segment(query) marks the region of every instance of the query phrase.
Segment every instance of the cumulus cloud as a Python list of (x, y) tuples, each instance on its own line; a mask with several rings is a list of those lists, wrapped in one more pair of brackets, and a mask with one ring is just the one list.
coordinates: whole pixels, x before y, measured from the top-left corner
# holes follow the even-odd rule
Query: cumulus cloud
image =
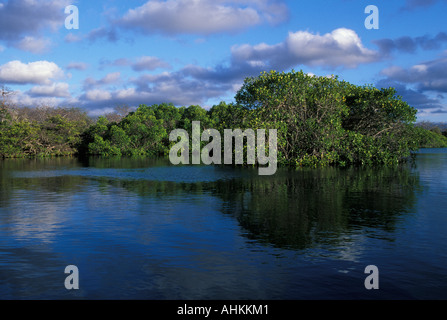
[(113, 61), (102, 61), (102, 66), (126, 67), (130, 66), (133, 70), (138, 72), (143, 71), (152, 71), (158, 69), (170, 69), (171, 65), (165, 61), (157, 57), (151, 56), (143, 56), (134, 59), (124, 58), (120, 58)]
[(376, 87), (383, 88), (387, 88), (392, 87), (396, 89), (398, 95), (402, 96), (403, 100), (407, 102), (411, 106), (416, 108), (420, 110), (438, 108), (444, 108), (441, 100), (435, 97), (431, 97), (426, 93), (419, 89), (411, 88), (408, 84), (393, 80), (387, 79), (382, 79), (376, 83)]
[(15, 43), (14, 42), (14, 46), (22, 50), (31, 52), (32, 53), (42, 53), (48, 50), (52, 42), (48, 39), (42, 38), (37, 38), (30, 36), (26, 36), (26, 37), (19, 41)]
[(56, 79), (63, 76), (63, 71), (54, 62), (44, 61), (39, 61), (28, 63), (24, 63), (18, 60), (14, 60), (0, 66), (0, 82), (7, 84), (50, 84), (52, 79)]
[(49, 49), (51, 42), (50, 40), (41, 36), (41, 33), (45, 30), (50, 30), (54, 31), (63, 26), (63, 23), (65, 18), (63, 8), (70, 3), (68, 0), (45, 0), (41, 1), (33, 0), (10, 0), (0, 6), (0, 40), (5, 41), (7, 45), (12, 46), (21, 50), (28, 51), (34, 53), (42, 53)]
[(137, 106), (140, 104), (154, 104), (167, 102), (177, 105), (203, 105), (207, 100), (222, 96), (234, 87), (229, 83), (224, 83), (203, 81), (189, 77), (182, 71), (164, 72), (152, 75), (148, 74), (144, 74), (135, 78), (131, 78), (125, 88), (106, 89), (90, 89), (79, 97), (80, 105), (92, 111), (114, 106), (126, 104), (132, 106)]
[(202, 104), (206, 99), (217, 97), (223, 94), (231, 88), (231, 83), (215, 81), (202, 81), (202, 79), (191, 77), (182, 70), (175, 72), (165, 72), (155, 75), (143, 75), (130, 81), (137, 87), (138, 91), (151, 93), (156, 96), (172, 99), (174, 100), (170, 102), (181, 104)]
[(419, 90), (439, 92), (447, 92), (447, 51), (444, 55), (437, 59), (417, 64), (409, 68), (405, 68), (394, 66), (385, 69), (381, 71), (382, 75), (386, 76), (391, 80), (399, 81), (405, 83), (415, 84)]
[(92, 79), (94, 78), (89, 77), (84, 80), (84, 89), (87, 90), (91, 88), (93, 88), (116, 83), (121, 80), (121, 73), (119, 72), (113, 72), (115, 73), (110, 73), (98, 80)]
[(447, 52), (442, 56), (433, 60), (416, 64), (408, 68), (393, 66), (382, 70), (380, 74), (386, 77), (379, 81), (377, 85), (384, 87), (395, 87), (399, 95), (412, 106), (420, 110), (422, 115), (434, 112), (439, 113), (440, 110), (447, 110), (447, 106), (445, 102), (443, 93), (447, 92)]
[(120, 80), (121, 76), (121, 73), (119, 72), (113, 72), (115, 73), (110, 73), (108, 74), (100, 80), (97, 82), (101, 85), (111, 84), (116, 82)]
[(138, 71), (151, 70), (149, 71), (154, 70), (160, 68), (170, 68), (171, 66), (167, 63), (160, 59), (156, 57), (148, 56), (144, 56), (139, 58), (138, 58), (136, 62), (132, 65), (133, 70)]
[(0, 6), (0, 40), (14, 41), (27, 35), (36, 34), (47, 27), (54, 30), (62, 26), (65, 18), (63, 9), (69, 4), (69, 0), (45, 0), (41, 1), (33, 0), (10, 0)]
[(195, 65), (187, 65), (178, 73), (185, 78), (192, 78), (204, 81), (212, 81), (220, 83), (229, 83), (240, 82), (245, 77), (258, 75), (261, 71), (270, 70), (287, 70), (301, 65), (336, 68), (340, 67), (353, 68), (361, 64), (379, 61), (381, 57), (379, 53), (365, 48), (357, 34), (353, 30), (341, 28), (323, 35), (315, 34), (306, 31), (290, 32), (287, 38), (282, 42), (275, 44), (262, 43), (254, 45), (245, 44), (232, 46), (230, 63), (206, 68)]
[(447, 34), (444, 32), (439, 32), (436, 36), (432, 37), (428, 35), (417, 37), (404, 36), (396, 39), (392, 39), (386, 38), (373, 41), (379, 48), (380, 52), (385, 55), (388, 55), (395, 51), (401, 53), (415, 53), (417, 49), (428, 50), (436, 50), (440, 49), (443, 45), (447, 44)]
[[(86, 37), (90, 42), (94, 42), (102, 38), (104, 38), (110, 42), (114, 42), (118, 41), (118, 35), (115, 29), (114, 28), (104, 27), (99, 27), (101, 28), (94, 29), (87, 34)], [(70, 39), (73, 40), (75, 39)]]
[(344, 28), (339, 28), (329, 33), (322, 35), (301, 31), (290, 33), (286, 41), (286, 45), (291, 59), (295, 63), (310, 65), (323, 65), (335, 67), (340, 66), (345, 66), (350, 68), (354, 68), (360, 64), (378, 61), (380, 57), (378, 53), (364, 47), (359, 36), (352, 30)]
[(69, 89), (69, 85), (66, 83), (54, 83), (54, 84), (43, 86), (36, 86), (32, 88), (28, 92), (30, 96), (37, 97), (70, 97)]
[(39, 106), (56, 107), (62, 105), (62, 99), (54, 96), (36, 96), (28, 92), (23, 92), (17, 89), (11, 97), (11, 101), (14, 105), (21, 106), (35, 107)]
[(134, 9), (130, 9), (124, 16), (116, 21), (116, 24), (125, 28), (136, 29), (148, 34), (159, 33), (171, 35), (178, 34), (191, 34), (208, 35), (218, 33), (234, 33), (265, 22), (272, 23), (277, 23), (286, 20), (288, 16), (288, 11), (286, 5), (279, 1), (261, 0), (250, 0), (246, 1), (238, 0), (217, 1), (211, 0), (169, 0), (165, 1), (156, 0), (152, 1), (148, 1), (141, 6)]
[(112, 95), (109, 91), (97, 89), (92, 89), (94, 90), (90, 90), (85, 93), (84, 98), (90, 101), (98, 102), (99, 101), (107, 101), (111, 100), (112, 96)]
[(263, 43), (256, 45), (247, 45), (235, 46), (231, 49), (234, 62), (245, 62), (254, 67), (264, 68), (268, 67), (281, 69), (288, 68), (298, 65), (339, 67), (356, 68), (359, 64), (375, 62), (380, 60), (379, 53), (364, 47), (361, 40), (357, 34), (352, 30), (344, 28), (340, 28), (323, 35), (315, 34), (305, 31), (290, 32), (285, 41), (274, 45), (270, 45)]

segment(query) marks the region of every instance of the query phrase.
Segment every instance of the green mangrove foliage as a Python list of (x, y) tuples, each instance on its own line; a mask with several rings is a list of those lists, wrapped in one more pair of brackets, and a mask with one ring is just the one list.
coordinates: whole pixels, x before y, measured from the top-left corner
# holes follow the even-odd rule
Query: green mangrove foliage
[(65, 155), (116, 156), (168, 156), (170, 148), (176, 143), (169, 140), (170, 131), (182, 128), (191, 134), (192, 121), (200, 121), (202, 131), (209, 128), (217, 129), (223, 137), (225, 129), (277, 129), (278, 143), (278, 164), (296, 167), (396, 164), (407, 158), (413, 150), (423, 147), (447, 147), (446, 133), (437, 128), (426, 128), (415, 125), (417, 111), (398, 96), (393, 88), (376, 88), (372, 86), (357, 86), (333, 77), (319, 77), (307, 75), (301, 71), (281, 72), (272, 71), (262, 73), (257, 77), (246, 78), (243, 85), (236, 95), (234, 104), (222, 102), (207, 110), (199, 106), (177, 107), (171, 104), (140, 105), (134, 112), (128, 112), (130, 108), (122, 108), (115, 114), (109, 114), (92, 121), (81, 109), (47, 108), (13, 108), (2, 102), (0, 106), (0, 157), (60, 156)]
[(145, 155), (143, 156), (157, 155), (163, 151), (163, 143), (167, 136), (167, 132), (162, 119), (157, 119), (152, 108), (145, 106), (140, 106), (137, 111), (130, 114), (124, 118), (118, 123), (109, 123), (105, 117), (100, 117), (94, 126), (89, 128), (84, 137), (84, 141), (87, 150), (87, 154), (93, 155), (112, 156), (122, 156), (120, 155), (130, 156)]
[(432, 126), (428, 129), (421, 125), (416, 125), (415, 130), (416, 138), (419, 142), (419, 146), (422, 148), (447, 148), (447, 131), (442, 131), (438, 126)]
[(269, 73), (263, 73), (259, 77), (246, 79), (243, 86), (236, 96), (236, 102), (247, 110), (252, 111), (252, 115), (261, 122), (271, 127), (278, 128), (278, 162), (301, 166), (364, 164), (386, 164), (397, 163), (409, 155), (411, 151), (419, 147), (413, 131), (417, 110), (411, 107), (398, 96), (393, 88), (385, 89), (378, 89), (371, 86), (357, 86), (340, 80), (336, 77), (315, 77), (299, 72), (280, 73), (273, 71)]
[(31, 157), (60, 156), (73, 155), (78, 153), (78, 149), (82, 142), (82, 134), (89, 127), (92, 122), (84, 111), (75, 108), (67, 109), (60, 108), (56, 109), (48, 108), (11, 108), (2, 103), (0, 105), (0, 157), (6, 158), (23, 157)]

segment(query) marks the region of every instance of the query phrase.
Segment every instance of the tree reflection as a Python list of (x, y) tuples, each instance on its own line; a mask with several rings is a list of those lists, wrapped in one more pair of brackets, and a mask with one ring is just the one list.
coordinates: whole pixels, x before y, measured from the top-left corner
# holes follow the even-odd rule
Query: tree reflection
[(234, 215), (243, 227), (248, 230), (249, 237), (280, 247), (304, 249), (317, 243), (339, 240), (341, 235), (349, 233), (359, 229), (378, 228), (386, 232), (393, 232), (400, 217), (404, 214), (413, 210), (420, 184), (418, 175), (405, 166), (397, 168), (371, 168), (367, 169), (353, 168), (343, 170), (332, 168), (293, 171), (283, 170), (273, 177), (258, 177), (253, 175), (251, 179), (242, 180), (231, 183), (217, 182), (217, 194), (230, 204), (224, 208), (225, 213)]
[[(176, 198), (180, 201), (193, 195), (218, 198), (218, 210), (224, 214), (233, 216), (246, 231), (245, 236), (266, 244), (284, 248), (303, 249), (319, 244), (341, 241), (343, 235), (373, 228), (392, 234), (398, 221), (407, 213), (413, 210), (418, 192), (421, 188), (418, 174), (408, 166), (388, 168), (357, 168), (341, 169), (331, 168), (292, 170), (280, 168), (274, 176), (259, 176), (256, 168), (235, 168), (224, 166), (207, 167), (203, 172), (195, 167), (184, 167), (181, 173), (195, 175), (193, 182), (184, 181), (177, 177), (180, 171), (163, 160), (125, 159), (84, 159), (61, 158), (57, 159), (14, 160), (0, 161), (0, 208), (10, 202), (13, 190), (36, 190), (49, 192), (48, 202), (53, 194), (61, 196), (82, 192), (94, 182), (101, 191), (112, 187), (115, 192), (121, 190), (134, 193), (142, 197), (151, 197), (159, 199)], [(215, 175), (211, 177), (197, 176), (201, 174)]]

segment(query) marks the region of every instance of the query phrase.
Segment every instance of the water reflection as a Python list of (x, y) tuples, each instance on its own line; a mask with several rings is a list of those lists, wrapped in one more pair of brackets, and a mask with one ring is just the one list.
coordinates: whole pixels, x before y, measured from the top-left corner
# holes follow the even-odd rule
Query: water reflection
[[(164, 159), (81, 159), (60, 158), (54, 159), (0, 161), (0, 286), (0, 297), (38, 298), (55, 297), (88, 298), (211, 299), (248, 299), (358, 297), (362, 287), (342, 289), (345, 282), (359, 283), (357, 277), (363, 278), (363, 270), (356, 265), (364, 259), (365, 249), (376, 245), (382, 248), (394, 243), (399, 225), (414, 213), (418, 196), (422, 190), (419, 172), (411, 167), (367, 169), (278, 170), (274, 176), (258, 176), (258, 169), (220, 166), (172, 166)], [(73, 296), (59, 285), (64, 282), (61, 272), (66, 264), (76, 264), (83, 273), (83, 288)], [(24, 293), (24, 286), (30, 278), (40, 279), (46, 283)], [(333, 280), (334, 287), (327, 288), (326, 278)], [(407, 295), (396, 288), (402, 298)]]
[[(202, 166), (171, 167), (164, 159), (105, 159), (91, 158), (80, 162), (74, 159), (60, 159), (24, 161), (3, 161), (2, 165), (0, 206), (10, 205), (10, 213), (5, 218), (17, 219), (19, 225), (12, 220), (3, 222), (16, 227), (21, 232), (38, 232), (41, 225), (45, 231), (50, 226), (63, 225), (63, 206), (70, 206), (74, 194), (82, 192), (94, 181), (98, 192), (89, 194), (89, 203), (108, 202), (107, 194), (119, 198), (123, 192), (130, 192), (142, 197), (158, 199), (180, 199), (197, 195), (205, 195), (219, 199), (217, 210), (236, 219), (246, 231), (245, 237), (283, 248), (304, 249), (317, 243), (330, 244), (347, 241), (343, 236), (362, 231), (381, 229), (380, 237), (387, 233), (392, 241), (392, 232), (402, 215), (413, 210), (418, 193), (421, 189), (418, 175), (408, 167), (367, 169), (353, 168), (343, 170), (332, 168), (313, 170), (292, 170), (282, 169), (272, 176), (258, 176), (256, 169)], [(12, 189), (44, 191), (46, 198), (35, 201), (31, 198), (23, 203), (18, 202), (20, 190), (11, 195)]]

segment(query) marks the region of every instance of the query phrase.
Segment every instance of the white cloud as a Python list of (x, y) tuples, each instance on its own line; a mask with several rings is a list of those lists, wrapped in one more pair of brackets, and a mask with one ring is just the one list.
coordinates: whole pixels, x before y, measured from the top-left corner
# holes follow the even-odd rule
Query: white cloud
[(30, 0), (9, 0), (0, 7), (0, 39), (10, 41), (14, 41), (30, 34), (37, 34), (42, 30), (48, 28), (52, 30), (56, 30), (63, 26), (63, 22), (65, 18), (63, 9), (70, 4), (68, 0), (48, 0), (44, 1)]
[(61, 104), (61, 99), (56, 97), (35, 97), (23, 92), (17, 89), (11, 97), (11, 101), (14, 105), (21, 106), (35, 107), (39, 106), (56, 107)]
[(381, 75), (387, 76), (390, 80), (399, 81), (403, 83), (408, 83), (415, 84), (420, 91), (447, 92), (447, 55), (445, 52), (444, 55), (437, 59), (417, 64), (407, 69), (396, 66), (392, 66), (381, 71)]
[(102, 38), (106, 38), (107, 40), (111, 42), (115, 42), (118, 40), (118, 36), (115, 29), (113, 28), (101, 27), (90, 31), (86, 36), (86, 37), (90, 42), (94, 42)]
[(87, 91), (85, 95), (85, 98), (90, 101), (102, 101), (109, 100), (112, 98), (112, 94), (108, 91), (96, 89), (88, 91)]
[(228, 93), (232, 88), (231, 84), (224, 83), (204, 81), (192, 78), (180, 71), (175, 72), (163, 72), (159, 74), (145, 74), (136, 78), (130, 79), (126, 87), (122, 88), (106, 90), (98, 89), (92, 89), (80, 96), (80, 105), (92, 110), (123, 104), (134, 106), (142, 104), (172, 103), (176, 105), (190, 105), (194, 104), (201, 105), (209, 99), (214, 99)]
[(386, 68), (381, 71), (381, 74), (389, 77), (393, 77), (400, 73), (404, 72), (404, 69), (400, 67), (396, 66), (392, 66), (387, 68)]
[(30, 36), (24, 37), (21, 41), (14, 43), (14, 46), (22, 50), (27, 51), (34, 53), (42, 53), (48, 50), (51, 44), (51, 40), (43, 38), (37, 38)]
[(144, 56), (140, 58), (133, 64), (132, 68), (136, 71), (140, 71), (147, 70), (151, 71), (160, 68), (170, 68), (170, 65), (162, 60), (156, 57), (148, 56)]
[(145, 33), (151, 34), (159, 32), (165, 34), (193, 34), (208, 35), (216, 33), (232, 33), (240, 31), (252, 26), (258, 25), (266, 21), (272, 23), (283, 21), (288, 17), (287, 7), (282, 2), (263, 0), (252, 1), (230, 0), (226, 1), (202, 0), (169, 0), (165, 1), (155, 0), (147, 2), (141, 6), (134, 9), (130, 9), (122, 18), (117, 21), (118, 25), (128, 28), (135, 28)]
[(138, 93), (135, 88), (129, 88), (127, 89), (123, 89), (116, 92), (116, 98), (121, 99), (127, 99), (136, 97), (138, 94)]
[(96, 117), (105, 115), (111, 113), (112, 113), (116, 110), (114, 108), (106, 107), (107, 108), (103, 108), (91, 110), (87, 112), (90, 117)]
[(113, 72), (115, 73), (110, 73), (108, 74), (98, 82), (100, 82), (100, 84), (109, 84), (114, 83), (120, 80), (121, 76), (121, 73), (119, 72)]
[(130, 66), (133, 70), (138, 72), (143, 71), (152, 71), (158, 69), (168, 69), (172, 68), (170, 64), (163, 60), (157, 57), (151, 56), (140, 56), (142, 57), (132, 59), (128, 58), (120, 58), (113, 61), (104, 61), (103, 64), (106, 65), (118, 67), (125, 67)]
[(63, 76), (63, 72), (54, 62), (44, 61), (38, 61), (25, 64), (18, 60), (14, 60), (0, 66), (0, 81), (9, 84), (50, 84), (52, 79), (56, 79)]
[(31, 96), (36, 96), (57, 97), (70, 97), (69, 89), (69, 85), (66, 83), (53, 83), (55, 84), (44, 86), (36, 86), (32, 88), (28, 91)]
[(368, 63), (373, 62), (379, 59), (379, 54), (364, 47), (358, 35), (352, 30), (344, 28), (340, 28), (329, 33), (322, 35), (301, 31), (293, 33), (290, 33), (286, 41), (287, 47), (292, 57), (299, 61), (309, 65), (315, 65), (344, 66), (353, 68), (362, 63)]
[(423, 64), (419, 64), (421, 65), (415, 65), (411, 68), (417, 71), (418, 72), (422, 73), (426, 73), (428, 69), (428, 66)]
[(233, 47), (232, 50), (233, 59), (235, 63), (249, 63), (253, 65), (261, 65), (259, 61), (263, 61), (273, 69), (281, 69), (293, 67), (297, 65), (341, 67), (356, 68), (359, 64), (375, 62), (380, 59), (379, 53), (364, 47), (361, 40), (357, 34), (352, 30), (344, 28), (340, 28), (323, 35), (317, 34), (313, 34), (307, 31), (290, 32), (285, 41), (274, 45), (270, 45), (263, 43), (253, 46), (247, 44)]
[(116, 83), (120, 81), (121, 77), (121, 73), (119, 72), (113, 72), (115, 73), (110, 73), (105, 76), (99, 80), (96, 80), (90, 77), (84, 80), (84, 89), (87, 90), (92, 88), (97, 87), (103, 86)]

